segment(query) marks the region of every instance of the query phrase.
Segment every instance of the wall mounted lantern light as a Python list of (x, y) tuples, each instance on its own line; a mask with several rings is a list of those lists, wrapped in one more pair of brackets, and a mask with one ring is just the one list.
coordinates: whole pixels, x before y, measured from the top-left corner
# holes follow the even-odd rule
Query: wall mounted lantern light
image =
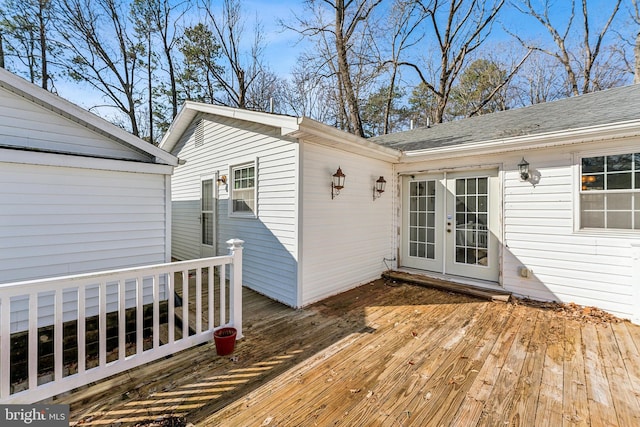
[(331, 198), (334, 199), (340, 192), (340, 190), (344, 188), (344, 183), (346, 177), (339, 166), (336, 173), (332, 175), (331, 192)]
[(523, 157), (521, 161), (518, 165), (519, 173), (520, 173), (520, 177), (522, 181), (527, 181), (529, 178), (529, 164)]
[(218, 186), (225, 185), (226, 185), (227, 181), (227, 177), (226, 175), (222, 175), (216, 180), (218, 184)]
[(375, 184), (373, 188), (373, 199), (374, 201), (382, 195), (382, 194), (385, 190), (386, 185), (386, 181), (383, 176), (380, 176), (375, 182)]

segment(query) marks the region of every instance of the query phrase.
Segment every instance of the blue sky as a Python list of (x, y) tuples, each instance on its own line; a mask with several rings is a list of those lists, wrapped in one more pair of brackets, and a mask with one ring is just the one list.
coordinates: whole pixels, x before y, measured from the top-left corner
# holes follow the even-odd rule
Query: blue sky
[[(243, 13), (245, 20), (245, 37), (251, 43), (254, 24), (257, 17), (264, 29), (265, 49), (265, 60), (273, 71), (280, 76), (287, 76), (296, 63), (298, 55), (305, 46), (305, 42), (300, 40), (300, 36), (293, 31), (283, 30), (279, 23), (280, 20), (294, 23), (294, 14), (304, 15), (304, 2), (300, 0), (243, 0)], [(508, 2), (502, 10), (501, 21), (494, 24), (490, 42), (484, 46), (488, 50), (505, 49), (505, 45), (517, 46), (511, 37), (502, 30), (503, 25), (524, 35), (528, 39), (550, 42), (550, 38), (546, 30), (530, 17), (526, 17), (509, 7)], [(56, 82), (60, 95), (87, 108), (100, 103), (95, 97), (90, 96), (76, 84), (64, 82), (60, 79)], [(589, 0), (592, 29), (599, 29), (611, 11), (611, 0)], [(553, 10), (552, 21), (562, 28), (566, 23), (570, 0), (552, 0)], [(628, 14), (627, 10), (620, 10), (614, 29), (623, 32), (628, 30), (625, 26)], [(434, 44), (428, 37), (419, 48), (425, 50)], [(406, 78), (411, 78), (409, 71), (405, 71)], [(543, 0), (532, 0), (539, 3)], [(495, 48), (499, 42), (501, 47)], [(612, 32), (609, 37), (615, 37)], [(628, 4), (630, 0), (623, 0)]]

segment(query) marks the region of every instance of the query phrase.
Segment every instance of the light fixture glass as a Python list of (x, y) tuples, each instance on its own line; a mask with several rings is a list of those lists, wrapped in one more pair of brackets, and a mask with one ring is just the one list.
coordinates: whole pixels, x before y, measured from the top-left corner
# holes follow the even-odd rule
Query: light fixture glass
[(380, 197), (383, 192), (385, 191), (386, 185), (386, 181), (383, 176), (381, 176), (375, 181), (375, 185), (373, 188), (373, 200), (374, 200)]
[(529, 179), (529, 164), (523, 157), (521, 161), (518, 165), (521, 180), (525, 181)]
[(333, 200), (340, 192), (340, 190), (344, 188), (344, 184), (346, 176), (342, 171), (339, 166), (336, 173), (332, 175), (331, 194)]

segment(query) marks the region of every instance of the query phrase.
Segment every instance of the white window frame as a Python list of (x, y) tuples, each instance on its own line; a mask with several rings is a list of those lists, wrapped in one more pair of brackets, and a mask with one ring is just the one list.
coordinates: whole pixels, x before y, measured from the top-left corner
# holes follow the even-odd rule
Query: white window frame
[[(613, 147), (607, 150), (589, 151), (576, 154), (575, 159), (575, 175), (576, 191), (574, 223), (576, 231), (582, 233), (589, 233), (613, 235), (613, 234), (622, 235), (630, 235), (637, 236), (640, 231), (635, 223), (636, 228), (585, 228), (582, 224), (582, 194), (609, 194), (635, 192), (635, 197), (640, 197), (640, 183), (635, 182), (635, 188), (625, 189), (582, 191), (582, 162), (584, 158), (603, 157), (630, 154), (639, 154), (640, 150), (636, 150), (632, 147)], [(633, 185), (635, 172), (632, 168), (632, 187)], [(634, 215), (634, 206), (632, 201), (632, 215)]]
[[(235, 164), (229, 166), (229, 183), (228, 181), (229, 189), (228, 212), (229, 217), (242, 218), (258, 218), (258, 163), (257, 158), (253, 160)], [(235, 170), (247, 168), (252, 166), (254, 169), (254, 175), (253, 177), (254, 181), (253, 194), (254, 206), (253, 211), (245, 212), (247, 211), (234, 211), (234, 204)]]

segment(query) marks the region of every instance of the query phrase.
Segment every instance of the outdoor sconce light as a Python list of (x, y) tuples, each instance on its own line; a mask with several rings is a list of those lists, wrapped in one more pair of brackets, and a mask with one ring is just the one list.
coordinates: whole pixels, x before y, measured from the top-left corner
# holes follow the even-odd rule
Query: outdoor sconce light
[(521, 161), (518, 165), (520, 176), (522, 181), (526, 181), (530, 178), (529, 171), (529, 164), (523, 157)]
[(385, 190), (386, 185), (386, 181), (383, 176), (381, 176), (375, 181), (375, 185), (373, 188), (373, 198), (374, 202), (377, 198), (381, 197), (381, 195)]
[(346, 176), (345, 176), (340, 167), (338, 167), (336, 173), (332, 175), (331, 192), (331, 198), (334, 199), (340, 192), (340, 190), (344, 188), (344, 184)]
[(219, 186), (224, 185), (226, 185), (227, 181), (227, 177), (226, 175), (222, 175), (216, 180)]

